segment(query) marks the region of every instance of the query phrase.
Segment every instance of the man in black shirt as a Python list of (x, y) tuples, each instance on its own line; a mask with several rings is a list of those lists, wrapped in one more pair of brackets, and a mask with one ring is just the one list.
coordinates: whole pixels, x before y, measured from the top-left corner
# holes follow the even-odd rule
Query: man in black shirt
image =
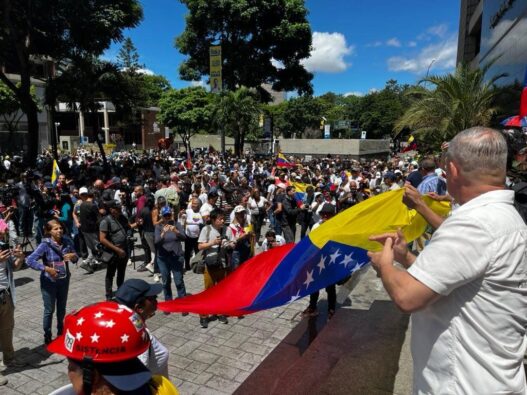
[(86, 200), (80, 205), (79, 214), (79, 219), (80, 225), (79, 230), (84, 238), (88, 252), (88, 256), (80, 266), (90, 274), (94, 272), (98, 264), (95, 258), (94, 253), (96, 246), (99, 242), (98, 231), (98, 227), (99, 211), (97, 206), (94, 201), (94, 194), (93, 190), (89, 190), (86, 196)]

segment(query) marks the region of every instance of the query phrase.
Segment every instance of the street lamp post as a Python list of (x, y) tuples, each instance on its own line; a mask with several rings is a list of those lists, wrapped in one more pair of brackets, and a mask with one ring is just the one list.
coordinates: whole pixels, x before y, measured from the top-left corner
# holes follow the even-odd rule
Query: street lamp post
[(436, 60), (435, 58), (433, 59), (432, 60), (428, 66), (425, 78), (426, 79), (428, 78), (429, 72), (432, 65)]
[(56, 160), (57, 158), (58, 160), (58, 156), (57, 147), (58, 145), (60, 140), (59, 138), (59, 134), (58, 129), (61, 124), (59, 123), (61, 122), (54, 122), (54, 135), (52, 139), (52, 144), (53, 154)]

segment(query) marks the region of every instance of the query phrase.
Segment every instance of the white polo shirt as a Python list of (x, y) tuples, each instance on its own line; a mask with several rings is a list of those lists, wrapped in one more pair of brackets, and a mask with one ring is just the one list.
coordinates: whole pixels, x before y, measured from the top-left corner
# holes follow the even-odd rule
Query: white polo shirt
[(408, 270), (411, 275), (442, 296), (439, 300), (423, 310), (412, 314), (412, 354), (414, 362), (414, 394), (527, 394), (524, 369), (522, 363), (527, 344), (525, 336), (527, 321), (527, 227), (513, 206), (514, 192), (509, 190), (499, 190), (483, 194), (459, 207), (439, 228), (434, 234), (431, 241)]

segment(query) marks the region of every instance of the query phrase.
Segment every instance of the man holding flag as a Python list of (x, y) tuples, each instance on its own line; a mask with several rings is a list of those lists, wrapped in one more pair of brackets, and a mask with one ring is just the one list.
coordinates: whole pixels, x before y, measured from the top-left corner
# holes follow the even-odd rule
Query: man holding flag
[[(527, 319), (527, 227), (514, 206), (514, 192), (505, 188), (507, 146), (502, 134), (492, 129), (477, 127), (460, 132), (450, 143), (446, 157), (448, 192), (460, 206), (442, 223), (434, 234), (429, 245), (416, 257), (409, 252), (402, 232), (373, 236), (369, 239), (385, 244), (382, 252), (368, 252), (373, 265), (390, 296), (401, 310), (412, 314), (412, 353), (414, 365), (414, 394), (442, 394), (465, 393), (475, 394), (506, 393), (527, 394), (525, 374), (522, 364), (527, 345), (526, 333)], [(407, 269), (401, 270), (393, 265), (394, 259)]]

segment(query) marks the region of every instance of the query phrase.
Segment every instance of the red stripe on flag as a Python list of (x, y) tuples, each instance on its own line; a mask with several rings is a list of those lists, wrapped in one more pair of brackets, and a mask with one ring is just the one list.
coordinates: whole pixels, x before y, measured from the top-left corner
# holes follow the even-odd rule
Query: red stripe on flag
[(189, 312), (201, 314), (221, 314), (233, 316), (245, 315), (249, 312), (242, 309), (251, 305), (284, 257), (292, 250), (295, 244), (291, 243), (284, 246), (271, 249), (252, 258), (244, 263), (225, 279), (215, 286), (198, 294), (185, 297), (165, 302), (159, 302), (158, 306), (159, 310), (169, 312)]

